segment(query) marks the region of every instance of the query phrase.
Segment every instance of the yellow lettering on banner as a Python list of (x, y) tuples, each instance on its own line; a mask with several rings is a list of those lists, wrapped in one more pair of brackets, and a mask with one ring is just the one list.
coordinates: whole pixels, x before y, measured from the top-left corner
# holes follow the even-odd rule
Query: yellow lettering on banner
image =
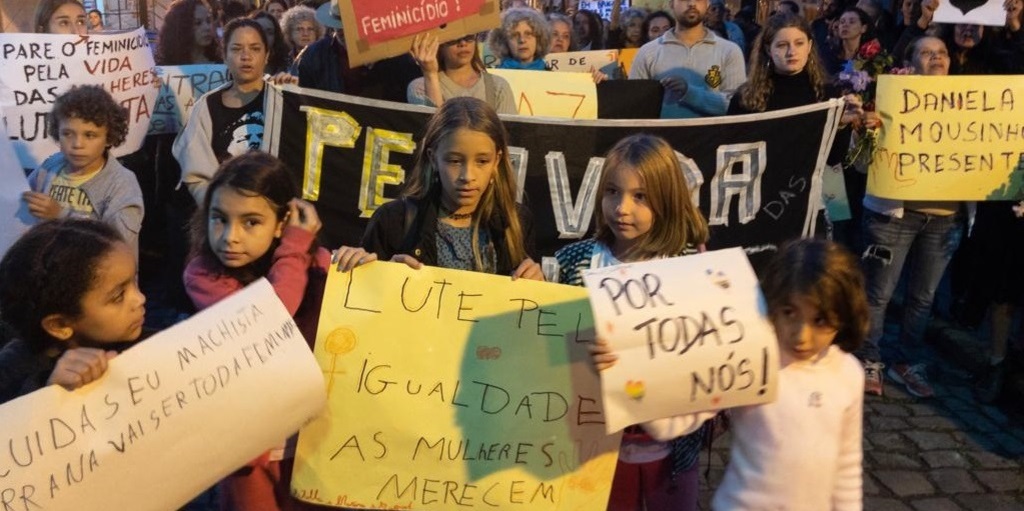
[(359, 202), (360, 216), (364, 218), (370, 217), (377, 208), (388, 201), (384, 197), (384, 185), (401, 185), (404, 181), (405, 173), (401, 166), (388, 163), (391, 151), (395, 151), (406, 154), (411, 154), (415, 151), (416, 145), (411, 134), (378, 129), (368, 127), (364, 155)]
[(1021, 145), (1024, 140), (1024, 107), (1018, 99), (1024, 94), (1024, 76), (934, 76), (882, 75), (878, 83), (876, 107), (882, 122), (869, 171), (868, 192), (880, 197), (902, 200), (1018, 200), (1024, 198), (1024, 152)]
[(324, 146), (347, 148), (354, 148), (361, 131), (361, 127), (351, 116), (344, 112), (339, 112), (313, 107), (303, 106), (299, 109), (307, 113), (306, 158), (304, 163), (302, 193), (302, 199), (315, 201), (319, 198), (322, 173), (322, 165)]

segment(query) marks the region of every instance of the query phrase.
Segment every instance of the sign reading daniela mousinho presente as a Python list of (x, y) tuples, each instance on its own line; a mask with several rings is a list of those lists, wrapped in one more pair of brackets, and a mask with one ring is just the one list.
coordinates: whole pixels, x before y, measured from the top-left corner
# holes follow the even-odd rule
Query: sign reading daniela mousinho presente
[(23, 168), (34, 168), (47, 157), (58, 151), (57, 143), (46, 135), (46, 120), (57, 97), (73, 85), (100, 85), (128, 110), (129, 132), (126, 143), (112, 150), (114, 157), (128, 154), (139, 149), (147, 132), (160, 82), (155, 72), (152, 53), (143, 28), (129, 32), (93, 34), (86, 36), (17, 33), (0, 33), (0, 60), (3, 70), (0, 74), (0, 104), (8, 134), (13, 141)]
[(869, 171), (868, 192), (881, 197), (904, 200), (1011, 200), (1024, 198), (1024, 76), (934, 76), (884, 75), (879, 78), (877, 93), (877, 109), (883, 122), (878, 148), (873, 157)]
[(606, 509), (621, 436), (605, 434), (598, 379), (586, 350), (593, 331), (585, 289), (480, 273), (425, 267), (414, 271), (403, 264), (374, 262), (348, 273), (330, 272), (324, 296), (315, 351), (326, 381), (329, 411), (300, 431), (292, 490), (299, 499), (314, 503), (351, 508), (438, 510), (465, 509), (508, 509), (553, 510)]
[(590, 294), (598, 335), (607, 340), (619, 359), (616, 365), (601, 372), (602, 388), (608, 431), (617, 431), (629, 425), (671, 416), (773, 401), (776, 393), (778, 361), (777, 341), (767, 316), (766, 308), (755, 274), (741, 249), (728, 249), (690, 256), (614, 266), (586, 271), (583, 279)]
[(144, 341), (111, 360), (106, 375), (73, 393), (52, 385), (0, 406), (0, 510), (177, 510), (201, 492), (267, 450), (277, 446), (324, 407), (323, 380), (306, 342), (267, 280), (260, 280), (194, 317)]

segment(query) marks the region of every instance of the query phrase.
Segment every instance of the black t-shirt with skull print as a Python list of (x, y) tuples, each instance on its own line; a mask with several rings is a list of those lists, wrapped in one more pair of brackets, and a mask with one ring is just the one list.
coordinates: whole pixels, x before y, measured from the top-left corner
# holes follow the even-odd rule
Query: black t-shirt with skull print
[(265, 91), (265, 86), (263, 91), (247, 104), (238, 108), (225, 107), (221, 98), (225, 89), (217, 92), (208, 97), (208, 105), (211, 118), (212, 135), (211, 146), (220, 163), (230, 158), (260, 147), (263, 138), (265, 117), (263, 112)]

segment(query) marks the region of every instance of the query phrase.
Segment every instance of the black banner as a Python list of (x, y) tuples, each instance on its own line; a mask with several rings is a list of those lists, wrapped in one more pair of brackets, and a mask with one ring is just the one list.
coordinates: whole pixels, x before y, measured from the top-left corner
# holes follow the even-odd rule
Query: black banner
[[(503, 117), (510, 136), (510, 154), (519, 179), (521, 198), (534, 213), (540, 256), (551, 256), (557, 248), (587, 236), (593, 215), (600, 211), (592, 204), (604, 155), (616, 141), (632, 133), (647, 132), (666, 138), (679, 154), (689, 183), (711, 227), (710, 249), (744, 246), (750, 254), (770, 250), (782, 240), (814, 234), (815, 218), (821, 208), (821, 172), (837, 126), (842, 103), (835, 101), (767, 114), (688, 120), (623, 120), (567, 121), (515, 116)], [(412, 168), (413, 153), (431, 110), (402, 104), (369, 100), (288, 86), (270, 89), (264, 147), (294, 169), (305, 199), (314, 201), (324, 224), (320, 239), (327, 247), (358, 244), (369, 217), (378, 205), (399, 194), (405, 173)]]

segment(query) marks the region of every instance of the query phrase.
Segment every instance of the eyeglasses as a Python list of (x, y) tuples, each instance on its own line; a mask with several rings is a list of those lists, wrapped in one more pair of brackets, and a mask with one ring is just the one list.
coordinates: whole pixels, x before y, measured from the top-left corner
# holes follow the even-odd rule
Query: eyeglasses
[(449, 46), (456, 45), (462, 43), (470, 43), (475, 42), (476, 38), (476, 34), (470, 34), (458, 39), (453, 40), (442, 43), (442, 46)]

